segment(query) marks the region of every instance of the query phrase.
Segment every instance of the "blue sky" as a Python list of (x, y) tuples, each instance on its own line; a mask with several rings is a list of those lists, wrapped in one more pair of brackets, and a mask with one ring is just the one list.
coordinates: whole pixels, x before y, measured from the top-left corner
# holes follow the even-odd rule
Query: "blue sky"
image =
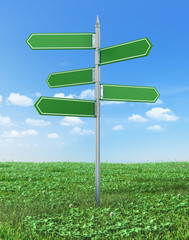
[(110, 1), (103, 0), (94, 2), (85, 0), (79, 1), (42, 0), (24, 1), (7, 0), (1, 3), (0, 14), (0, 140), (0, 161), (76, 161), (95, 162), (95, 118), (77, 118), (39, 115), (33, 105), (40, 96), (52, 96), (70, 97), (84, 99), (94, 99), (94, 88), (93, 84), (60, 88), (50, 89), (46, 82), (49, 73), (65, 71), (83, 68), (94, 67), (94, 50), (31, 50), (25, 41), (33, 33), (94, 32), (97, 13), (99, 15), (101, 30), (101, 48), (146, 37), (152, 42), (153, 47), (149, 55), (145, 57), (101, 66), (101, 83), (142, 86), (153, 86), (159, 91), (160, 97), (156, 103), (116, 102), (102, 102), (101, 107), (101, 161), (127, 163), (165, 161), (189, 161), (188, 137), (189, 133), (189, 69), (188, 65), (189, 45), (189, 18), (188, 14), (189, 4), (187, 0), (160, 0), (156, 1), (146, 0), (124, 0)]

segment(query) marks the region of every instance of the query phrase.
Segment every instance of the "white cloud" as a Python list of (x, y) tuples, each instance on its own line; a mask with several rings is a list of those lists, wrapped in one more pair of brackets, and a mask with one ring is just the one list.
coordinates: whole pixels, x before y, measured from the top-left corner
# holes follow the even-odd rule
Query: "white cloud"
[(24, 136), (34, 136), (38, 135), (38, 132), (36, 130), (30, 129), (29, 130), (21, 131), (21, 135)]
[(155, 105), (159, 105), (164, 103), (163, 102), (161, 99), (156, 99), (158, 100), (154, 103), (145, 103), (148, 105), (153, 105), (151, 104)]
[(57, 133), (53, 133), (51, 134), (47, 134), (47, 137), (51, 139), (54, 139), (59, 138), (59, 137)]
[(42, 94), (40, 92), (36, 92), (34, 95), (37, 97), (40, 97)]
[(13, 130), (9, 132), (5, 131), (2, 137), (8, 138), (21, 137), (21, 133), (17, 132), (19, 131)]
[(58, 93), (54, 95), (54, 97), (61, 98), (71, 98), (86, 99), (94, 99), (94, 90), (90, 89), (86, 89), (88, 90), (83, 90), (79, 96), (78, 96), (74, 94), (70, 94), (67, 96), (66, 97), (64, 93)]
[(137, 122), (145, 122), (149, 120), (137, 114), (132, 114), (132, 116), (128, 117), (129, 122), (130, 121)]
[(49, 121), (40, 120), (27, 118), (25, 122), (29, 125), (34, 126), (47, 126), (51, 124), (51, 122)]
[(123, 104), (126, 102), (116, 101), (101, 101), (101, 105), (106, 105), (119, 104)]
[(19, 93), (11, 93), (9, 97), (7, 98), (7, 102), (13, 104), (13, 105), (22, 106), (29, 106), (33, 105), (33, 100), (30, 98), (24, 95), (20, 95)]
[(70, 94), (67, 96), (66, 97), (64, 93), (58, 93), (54, 95), (54, 97), (61, 98), (73, 98), (76, 96), (72, 94)]
[(36, 130), (30, 129), (29, 130), (21, 131), (21, 132), (14, 130), (7, 132), (9, 131), (5, 131), (2, 136), (2, 137), (7, 138), (17, 138), (27, 136), (34, 136), (38, 135), (38, 132)]
[(2, 101), (3, 97), (0, 95), (0, 104)]
[(24, 143), (18, 143), (18, 147), (27, 147), (25, 148), (32, 146), (30, 144)]
[(60, 124), (64, 126), (74, 126), (79, 124), (83, 124), (83, 121), (78, 117), (65, 117), (61, 120)]
[(175, 116), (170, 109), (167, 108), (165, 109), (158, 107), (156, 107), (151, 110), (146, 112), (146, 116), (155, 120), (164, 121), (175, 121), (179, 119), (179, 117)]
[(90, 130), (82, 129), (78, 127), (74, 127), (71, 132), (71, 134), (76, 135), (90, 135), (94, 134), (94, 131)]
[(90, 89), (86, 89), (88, 90), (83, 90), (79, 96), (80, 99), (94, 99), (94, 90)]
[(0, 115), (0, 125), (9, 126), (13, 125), (10, 118), (8, 116), (4, 116)]
[(113, 127), (113, 130), (120, 131), (118, 130), (123, 130), (124, 129), (122, 125), (117, 125)]
[(147, 127), (148, 130), (155, 131), (164, 131), (164, 130), (161, 126), (157, 125), (153, 125), (155, 126), (151, 126)]

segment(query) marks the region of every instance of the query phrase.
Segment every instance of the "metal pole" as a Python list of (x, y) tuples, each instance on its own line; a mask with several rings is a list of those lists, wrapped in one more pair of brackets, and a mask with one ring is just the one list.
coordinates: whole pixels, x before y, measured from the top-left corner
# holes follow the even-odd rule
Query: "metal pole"
[(95, 102), (96, 112), (95, 131), (95, 207), (100, 206), (100, 27), (98, 15), (97, 14), (97, 18), (95, 28)]

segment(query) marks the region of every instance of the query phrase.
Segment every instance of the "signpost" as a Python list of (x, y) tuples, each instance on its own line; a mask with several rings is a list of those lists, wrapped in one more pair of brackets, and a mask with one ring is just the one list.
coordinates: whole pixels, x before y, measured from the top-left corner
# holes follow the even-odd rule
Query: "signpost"
[(85, 69), (81, 69), (69, 71), (62, 72), (52, 73), (48, 76), (47, 83), (48, 84), (50, 88), (64, 87), (69, 86), (79, 85), (86, 84), (90, 84), (94, 83), (95, 79), (93, 78), (95, 77), (94, 74), (95, 73), (94, 68), (87, 68)]
[(62, 116), (68, 116), (87, 117), (95, 117), (95, 102), (90, 100), (82, 100), (66, 98), (45, 97), (44, 97), (40, 97), (34, 105), (38, 112), (42, 115)]
[(36, 50), (43, 50), (62, 49), (92, 49), (94, 48), (93, 44), (94, 38), (93, 33), (40, 33), (42, 34), (36, 33), (32, 33), (26, 41), (30, 48)]
[(101, 65), (118, 62), (121, 61), (132, 59), (140, 57), (143, 57), (148, 55), (152, 47), (152, 45), (148, 38), (144, 38), (124, 43), (108, 47), (104, 48), (100, 50), (100, 65)]
[(95, 131), (95, 204), (96, 206), (100, 206), (100, 65), (100, 28), (99, 19), (97, 15), (97, 19), (95, 27), (95, 73), (95, 94), (96, 108), (96, 112)]
[(102, 86), (101, 84), (101, 100), (119, 101), (123, 101), (142, 102), (148, 102), (155, 103), (159, 96), (160, 96), (156, 88), (152, 87), (136, 86), (116, 85), (103, 84)]
[(83, 100), (64, 98), (40, 97), (34, 105), (40, 115), (65, 116), (95, 117), (95, 205), (100, 207), (100, 100), (146, 102), (155, 102), (159, 96), (158, 91), (153, 87), (128, 86), (122, 85), (114, 85), (104, 84), (100, 85), (100, 66), (111, 63), (147, 56), (152, 48), (152, 45), (148, 38), (144, 38), (124, 43), (101, 49), (100, 48), (100, 27), (98, 15), (97, 18), (95, 28), (95, 33), (54, 33), (48, 34), (44, 33), (38, 34), (31, 34), (26, 42), (31, 49), (45, 49), (49, 50), (58, 49), (95, 49), (95, 67), (55, 73), (50, 74), (47, 80), (47, 84), (52, 88), (95, 83), (95, 101)]

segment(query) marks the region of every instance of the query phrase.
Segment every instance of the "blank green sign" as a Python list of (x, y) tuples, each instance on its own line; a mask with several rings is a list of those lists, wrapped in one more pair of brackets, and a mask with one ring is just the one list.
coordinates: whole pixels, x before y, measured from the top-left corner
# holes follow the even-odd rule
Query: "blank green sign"
[(42, 49), (46, 50), (51, 49), (93, 49), (92, 42), (92, 37), (93, 33), (49, 33), (39, 34), (34, 33), (29, 36), (29, 37), (26, 41), (26, 42), (30, 47), (30, 48), (35, 50), (36, 49), (42, 50)]
[(160, 95), (159, 94), (155, 87), (145, 87), (135, 86), (115, 85), (109, 85), (104, 84), (102, 85), (101, 86), (101, 91), (103, 92), (103, 96), (101, 100), (121, 101), (141, 102), (152, 102), (152, 103), (156, 102), (156, 101)]
[(47, 84), (48, 84), (50, 88), (63, 87), (76, 85), (89, 84), (94, 83), (93, 80), (93, 74), (94, 68), (89, 68), (85, 69), (82, 69), (70, 71), (61, 72), (55, 73), (51, 73), (48, 78), (47, 80)]
[(105, 47), (107, 48), (100, 49), (100, 65), (102, 65), (117, 62), (132, 59), (140, 57), (143, 57), (148, 55), (152, 47), (152, 45), (148, 38), (142, 38), (144, 39), (139, 39), (134, 41), (128, 42), (122, 44), (116, 45), (109, 47)]
[(40, 97), (34, 105), (38, 112), (42, 115), (49, 115), (56, 116), (54, 115), (61, 116), (70, 116), (89, 117), (95, 117), (95, 103), (94, 101), (86, 100), (81, 100), (65, 98), (45, 97)]

